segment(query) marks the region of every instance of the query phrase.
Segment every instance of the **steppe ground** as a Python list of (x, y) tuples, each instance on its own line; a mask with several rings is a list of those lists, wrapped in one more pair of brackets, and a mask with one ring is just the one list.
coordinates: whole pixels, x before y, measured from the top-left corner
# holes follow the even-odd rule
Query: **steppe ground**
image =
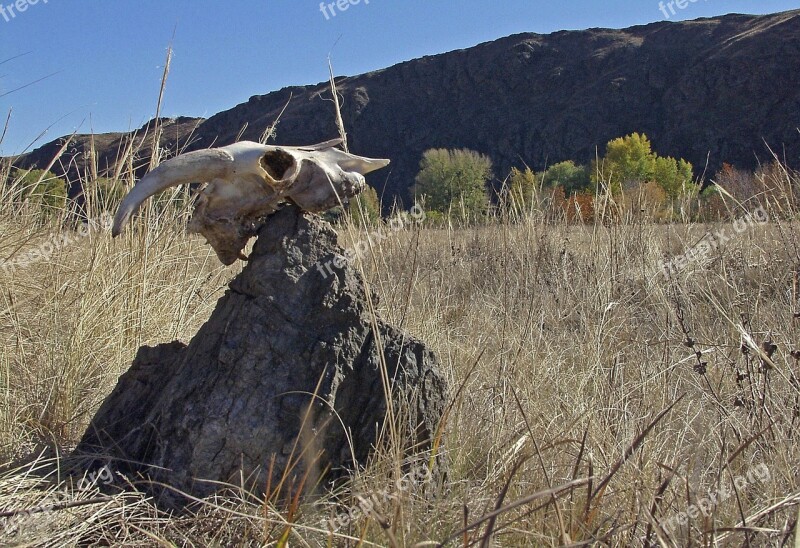
[[(87, 231), (78, 234), (63, 211), (46, 216), (21, 205), (0, 201), (0, 259), (25, 257), (24, 262), (0, 269), (0, 455), (4, 463), (0, 485), (0, 544), (12, 546), (268, 546), (433, 546), (450, 538), (447, 545), (542, 546), (570, 545), (657, 546), (793, 546), (800, 499), (800, 439), (795, 435), (800, 415), (800, 273), (800, 230), (790, 196), (771, 196), (762, 200), (770, 222), (733, 225), (758, 204), (730, 204), (730, 218), (713, 225), (655, 223), (645, 217), (619, 215), (589, 224), (572, 224), (537, 213), (465, 227), (407, 226), (393, 231), (360, 262), (379, 300), (379, 314), (429, 344), (439, 356), (454, 393), (443, 440), (451, 469), (446, 484), (397, 483), (392, 464), (381, 458), (357, 477), (337, 505), (327, 499), (287, 506), (271, 499), (259, 505), (236, 491), (203, 503), (194, 515), (170, 516), (158, 513), (141, 494), (130, 492), (106, 498), (92, 488), (64, 488), (56, 464), (69, 451), (140, 345), (191, 339), (240, 267), (223, 268), (201, 238), (183, 233), (187, 212), (153, 207), (124, 238), (112, 240), (96, 210)], [(658, 261), (693, 250), (706, 233), (721, 230), (730, 238), (665, 277)], [(340, 227), (345, 246), (379, 228)], [(369, 516), (357, 508), (373, 494), (390, 492)], [(338, 516), (337, 531), (324, 520)]]

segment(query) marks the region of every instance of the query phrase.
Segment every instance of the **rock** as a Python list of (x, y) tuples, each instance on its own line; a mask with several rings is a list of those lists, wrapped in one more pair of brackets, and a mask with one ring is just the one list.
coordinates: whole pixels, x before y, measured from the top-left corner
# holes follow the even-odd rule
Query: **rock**
[[(387, 411), (378, 350), (383, 348), (400, 432), (404, 432), (404, 447), (423, 453), (430, 450), (446, 403), (446, 388), (436, 356), (421, 343), (376, 318), (373, 325), (362, 276), (345, 261), (334, 230), (320, 219), (289, 205), (270, 218), (260, 232), (248, 265), (231, 283), (209, 319), (187, 346), (177, 342), (140, 349), (133, 364), (101, 406), (75, 452), (89, 458), (125, 475), (153, 479), (196, 497), (206, 497), (219, 489), (218, 481), (239, 484), (243, 476), (253, 492), (278, 483), (285, 470), (298, 481), (308, 472), (307, 485), (314, 485), (322, 475), (329, 482), (366, 463), (378, 439)], [(149, 487), (162, 506), (181, 507), (188, 501), (171, 490)], [(266, 477), (274, 457), (272, 478)]]

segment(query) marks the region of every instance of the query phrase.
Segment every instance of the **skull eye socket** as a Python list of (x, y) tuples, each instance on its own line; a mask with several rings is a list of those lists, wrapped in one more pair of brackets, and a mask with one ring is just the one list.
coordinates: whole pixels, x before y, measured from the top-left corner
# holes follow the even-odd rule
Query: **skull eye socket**
[(272, 178), (276, 180), (283, 180), (287, 171), (294, 166), (295, 160), (290, 154), (282, 150), (276, 150), (265, 153), (261, 159), (261, 165)]

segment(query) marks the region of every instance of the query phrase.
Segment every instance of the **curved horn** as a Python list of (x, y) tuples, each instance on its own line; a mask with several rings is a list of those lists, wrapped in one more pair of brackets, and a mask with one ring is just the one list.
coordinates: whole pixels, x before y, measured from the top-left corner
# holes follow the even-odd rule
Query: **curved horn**
[(301, 147), (284, 147), (287, 148), (294, 148), (301, 151), (308, 152), (318, 152), (328, 160), (337, 163), (345, 172), (355, 172), (365, 175), (371, 172), (385, 167), (390, 164), (390, 160), (380, 159), (374, 159), (353, 155), (335, 147), (339, 146), (344, 140), (340, 138), (336, 138), (325, 142), (314, 145)]
[(374, 159), (353, 155), (336, 148), (328, 148), (317, 153), (317, 158), (323, 158), (327, 162), (337, 164), (344, 172), (355, 172), (364, 175), (371, 172), (385, 167), (390, 164), (390, 160), (384, 159)]
[(335, 147), (339, 145), (343, 142), (343, 138), (338, 138), (330, 140), (324, 142), (309, 146), (293, 147), (303, 151), (317, 151)]
[(126, 196), (122, 202), (115, 216), (112, 229), (112, 236), (117, 237), (128, 223), (131, 217), (146, 199), (170, 187), (186, 183), (205, 182), (218, 178), (225, 178), (232, 172), (234, 159), (232, 155), (226, 151), (218, 149), (207, 149), (184, 154), (166, 161), (143, 177)]
[(345, 171), (354, 171), (363, 175), (365, 175), (373, 171), (386, 167), (390, 164), (390, 160), (386, 159), (375, 159), (357, 156), (352, 156), (344, 161), (340, 161), (339, 164)]

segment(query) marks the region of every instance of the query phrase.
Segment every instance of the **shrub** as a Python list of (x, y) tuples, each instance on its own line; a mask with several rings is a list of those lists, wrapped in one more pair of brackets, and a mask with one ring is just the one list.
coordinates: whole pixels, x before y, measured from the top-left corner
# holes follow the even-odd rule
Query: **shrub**
[(585, 190), (590, 186), (591, 182), (587, 168), (576, 164), (570, 160), (555, 164), (546, 170), (542, 177), (544, 185), (548, 187), (562, 186), (567, 195)]
[(715, 175), (713, 181), (739, 202), (744, 202), (761, 191), (761, 186), (753, 173), (738, 168), (725, 162), (722, 167)]
[(43, 170), (26, 170), (17, 168), (12, 173), (12, 188), (17, 189), (15, 193), (23, 202), (27, 202), (47, 212), (62, 210), (65, 206), (67, 195), (67, 186), (65, 180), (58, 177), (51, 172)]
[[(789, 206), (789, 210), (797, 211), (798, 200), (797, 173), (776, 161), (758, 167), (754, 175), (759, 187), (760, 195), (753, 196), (751, 201), (763, 206), (770, 200), (780, 203), (782, 207)], [(748, 204), (750, 208), (757, 206)]]
[(492, 176), (492, 163), (488, 157), (477, 152), (466, 149), (457, 150), (431, 149), (424, 153), (413, 191), (419, 197), (424, 199), (426, 211), (437, 211), (449, 215), (455, 211), (462, 219), (472, 219), (485, 213), (490, 202), (486, 190), (486, 184)]
[(627, 136), (614, 139), (607, 144), (605, 155), (599, 163), (595, 163), (591, 178), (596, 188), (601, 183), (607, 185), (613, 194), (619, 193), (625, 185), (654, 181), (662, 188), (668, 197), (674, 199), (687, 191), (694, 192), (692, 165), (683, 159), (677, 160), (670, 157), (660, 157), (653, 151), (650, 140), (643, 134), (634, 133)]
[(563, 202), (563, 207), (564, 213), (568, 222), (588, 223), (594, 221), (595, 214), (594, 201), (594, 196), (589, 192), (586, 191), (573, 194)]
[(778, 206), (788, 218), (792, 216), (798, 205), (798, 174), (777, 162), (761, 165), (754, 173), (725, 163), (712, 179), (715, 184), (706, 189), (700, 197), (705, 216), (713, 219), (731, 216), (735, 212), (751, 211), (760, 206), (765, 207), (770, 203)]
[(644, 182), (629, 183), (629, 186), (625, 189), (624, 198), (622, 202), (624, 211), (634, 217), (644, 217), (652, 220), (663, 221), (671, 220), (671, 210), (666, 206), (667, 200), (667, 193), (660, 185), (653, 181)]
[(656, 157), (653, 179), (661, 188), (665, 192), (667, 197), (674, 199), (687, 192), (693, 192), (695, 187), (693, 180), (692, 165), (688, 162), (682, 159), (676, 160), (670, 157)]
[(646, 135), (634, 133), (630, 135), (612, 140), (607, 143), (606, 154), (592, 172), (592, 181), (596, 186), (601, 183), (608, 185), (613, 193), (617, 193), (621, 190), (624, 183), (651, 180), (655, 171), (655, 156), (652, 152), (651, 144)]

